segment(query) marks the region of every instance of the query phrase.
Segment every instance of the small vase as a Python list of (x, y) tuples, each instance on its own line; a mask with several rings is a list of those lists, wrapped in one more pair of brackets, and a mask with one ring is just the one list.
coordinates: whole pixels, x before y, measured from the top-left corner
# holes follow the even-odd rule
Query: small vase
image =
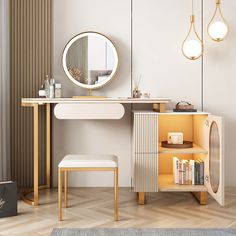
[(142, 94), (140, 90), (134, 89), (133, 92), (133, 98), (141, 98)]

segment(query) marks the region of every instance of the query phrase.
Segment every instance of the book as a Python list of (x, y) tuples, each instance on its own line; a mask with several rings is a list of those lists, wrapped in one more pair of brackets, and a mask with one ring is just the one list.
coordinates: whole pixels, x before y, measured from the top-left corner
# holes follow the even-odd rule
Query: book
[(200, 163), (198, 159), (196, 162), (195, 160), (195, 185), (200, 185)]
[(200, 179), (199, 183), (200, 185), (204, 185), (204, 161), (200, 160), (199, 163), (199, 170), (200, 174), (199, 172)]
[(182, 176), (183, 174), (182, 182), (183, 184), (187, 184), (188, 180), (188, 175), (187, 168), (188, 162), (189, 161), (185, 160), (180, 161), (182, 162)]
[(195, 185), (195, 172), (194, 167), (195, 169), (195, 163), (194, 165), (195, 161), (194, 160), (190, 160), (189, 162), (190, 164), (191, 182), (192, 185)]
[(182, 172), (183, 176), (182, 180), (182, 184), (186, 185), (186, 163), (184, 162), (182, 162)]
[(179, 184), (179, 159), (176, 157), (174, 157), (173, 160), (173, 171), (174, 183)]
[(174, 157), (173, 160), (173, 180), (175, 184), (188, 185), (204, 185), (204, 161), (199, 159), (200, 160), (179, 160), (178, 157)]
[(190, 170), (190, 163), (188, 162), (186, 166), (186, 184), (189, 185), (191, 184)]
[(182, 181), (183, 177), (182, 173), (183, 175), (182, 170), (182, 164), (180, 161), (178, 167), (179, 165), (179, 184), (182, 184), (183, 179)]

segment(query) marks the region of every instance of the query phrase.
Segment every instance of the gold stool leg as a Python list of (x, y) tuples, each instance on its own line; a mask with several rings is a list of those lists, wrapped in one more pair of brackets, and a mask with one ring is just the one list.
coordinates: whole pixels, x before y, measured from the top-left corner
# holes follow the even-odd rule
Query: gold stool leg
[(62, 185), (61, 176), (62, 170), (61, 172), (60, 168), (58, 168), (58, 218), (60, 222), (62, 219)]
[(67, 208), (68, 204), (68, 171), (64, 171), (64, 207)]
[(118, 221), (118, 168), (115, 168), (114, 175), (114, 220), (117, 221)]

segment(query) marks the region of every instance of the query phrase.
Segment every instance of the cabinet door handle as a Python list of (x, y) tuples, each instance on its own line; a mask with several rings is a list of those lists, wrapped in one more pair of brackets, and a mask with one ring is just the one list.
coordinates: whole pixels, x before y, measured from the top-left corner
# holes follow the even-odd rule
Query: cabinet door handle
[(206, 120), (205, 123), (206, 126), (209, 127), (209, 120)]

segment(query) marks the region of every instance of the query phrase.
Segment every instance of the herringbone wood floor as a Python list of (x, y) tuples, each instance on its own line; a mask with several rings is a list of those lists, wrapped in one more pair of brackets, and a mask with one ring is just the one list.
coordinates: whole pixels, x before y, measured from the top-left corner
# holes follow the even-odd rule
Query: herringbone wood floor
[(20, 201), (18, 205), (19, 209), (19, 215), (15, 217), (0, 219), (0, 235), (6, 235), (11, 236), (20, 235), (29, 236), (50, 235), (53, 228), (60, 227), (147, 227), (165, 227), (169, 228), (180, 227), (193, 228), (216, 227), (236, 227), (236, 188), (228, 188), (226, 191), (226, 207), (219, 206), (213, 199), (209, 197), (207, 206), (200, 206), (190, 193), (159, 193), (147, 195), (147, 204), (142, 206), (136, 204), (136, 194), (132, 192), (129, 188), (120, 188), (119, 197), (119, 222), (113, 222), (113, 188), (74, 188), (69, 190), (69, 209), (63, 209), (63, 215), (64, 221), (60, 223), (57, 220), (57, 189), (42, 191), (40, 194), (40, 206), (36, 208), (30, 206)]

